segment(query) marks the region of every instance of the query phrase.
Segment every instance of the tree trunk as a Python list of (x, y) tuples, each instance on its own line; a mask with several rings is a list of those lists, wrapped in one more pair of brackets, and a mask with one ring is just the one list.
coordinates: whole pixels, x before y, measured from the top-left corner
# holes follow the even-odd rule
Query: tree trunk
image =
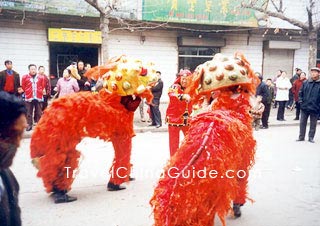
[(309, 72), (311, 68), (316, 66), (317, 52), (317, 32), (314, 30), (310, 31), (309, 31), (308, 35), (309, 47), (309, 55), (308, 68)]
[(101, 57), (102, 61), (101, 64), (105, 64), (106, 63), (108, 58), (109, 58), (108, 49), (108, 45), (109, 27), (109, 19), (107, 14), (101, 13), (100, 14), (100, 27), (102, 39), (101, 52)]

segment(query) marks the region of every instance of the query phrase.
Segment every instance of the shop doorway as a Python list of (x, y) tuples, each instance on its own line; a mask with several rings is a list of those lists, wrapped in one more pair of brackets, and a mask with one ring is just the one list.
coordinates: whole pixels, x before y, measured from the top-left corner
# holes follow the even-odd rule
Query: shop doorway
[(63, 70), (73, 62), (77, 62), (81, 60), (86, 64), (87, 63), (91, 64), (92, 67), (98, 65), (99, 45), (72, 44), (66, 43), (50, 43), (49, 49), (50, 53), (50, 74), (58, 77), (62, 77)]
[(263, 57), (263, 74), (265, 79), (270, 78), (274, 78), (276, 74), (277, 71), (280, 70), (286, 71), (288, 76), (291, 77), (293, 73), (294, 54), (294, 50), (288, 49), (272, 49), (264, 48)]
[(218, 47), (179, 47), (179, 70), (182, 69), (188, 69), (192, 71), (194, 71), (197, 66), (203, 63), (212, 59), (215, 54), (220, 52), (220, 48)]

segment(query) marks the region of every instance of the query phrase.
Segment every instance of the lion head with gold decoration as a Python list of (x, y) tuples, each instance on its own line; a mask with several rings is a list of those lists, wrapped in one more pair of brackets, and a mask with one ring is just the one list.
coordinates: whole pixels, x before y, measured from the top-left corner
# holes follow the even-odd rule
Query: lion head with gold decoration
[(142, 95), (146, 92), (148, 92), (148, 88), (157, 82), (156, 70), (154, 68), (154, 64), (152, 63), (143, 64), (141, 60), (129, 58), (124, 55), (123, 56), (110, 58), (105, 65), (91, 68), (85, 75), (87, 77), (91, 79), (98, 80), (102, 81), (104, 90), (110, 93), (120, 95), (118, 96), (138, 95), (138, 96)]

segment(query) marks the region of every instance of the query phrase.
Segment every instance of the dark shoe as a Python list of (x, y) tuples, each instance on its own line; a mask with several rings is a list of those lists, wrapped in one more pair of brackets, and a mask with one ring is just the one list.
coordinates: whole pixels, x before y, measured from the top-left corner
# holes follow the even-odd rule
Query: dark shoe
[(26, 131), (31, 131), (32, 130), (32, 126), (29, 125), (26, 129)]
[(130, 176), (129, 177), (129, 181), (135, 181), (136, 179)]
[(299, 118), (295, 118), (292, 120), (299, 120)]
[(241, 205), (239, 204), (233, 204), (233, 207), (234, 217), (237, 218), (241, 217), (241, 210), (240, 209)]
[(310, 138), (307, 140), (311, 143), (315, 143), (314, 139)]
[(75, 197), (70, 196), (66, 193), (62, 192), (57, 192), (59, 193), (54, 193), (54, 196), (53, 194), (55, 204), (64, 203), (72, 202), (77, 200), (77, 198)]
[(110, 182), (109, 182), (107, 186), (108, 191), (117, 191), (126, 189), (126, 187), (119, 185), (114, 184)]
[(161, 125), (157, 125), (154, 127), (159, 128), (161, 127)]
[(156, 126), (156, 124), (152, 124), (148, 125), (149, 127), (154, 126)]
[(296, 140), (297, 142), (304, 141), (306, 139), (302, 139), (300, 138)]

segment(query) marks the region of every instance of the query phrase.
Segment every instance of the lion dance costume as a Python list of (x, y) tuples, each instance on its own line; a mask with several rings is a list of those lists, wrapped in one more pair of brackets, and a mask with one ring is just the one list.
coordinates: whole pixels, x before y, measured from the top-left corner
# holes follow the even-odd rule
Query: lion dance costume
[(213, 225), (215, 214), (219, 217), (223, 225), (226, 226), (225, 217), (232, 208), (231, 203), (237, 206), (243, 205), (247, 198), (247, 187), (248, 171), (252, 166), (254, 162), (255, 149), (256, 143), (254, 139), (251, 125), (252, 119), (249, 113), (250, 107), (249, 98), (255, 92), (255, 88), (258, 81), (243, 54), (236, 53), (232, 59), (218, 54), (210, 61), (198, 66), (194, 74), (189, 91), (195, 102), (199, 100), (205, 96), (208, 100), (214, 91), (215, 98), (210, 108), (195, 116), (191, 119), (188, 133), (175, 155), (170, 160), (164, 170), (163, 174), (156, 187), (150, 203), (153, 208), (154, 217), (156, 226), (206, 226)]
[(76, 149), (76, 145), (85, 137), (98, 137), (107, 141), (111, 141), (113, 145), (115, 153), (113, 164), (111, 168), (113, 172), (108, 185), (108, 190), (120, 190), (120, 184), (129, 180), (131, 166), (130, 162), (131, 148), (131, 140), (134, 135), (133, 126), (133, 118), (135, 109), (139, 106), (141, 97), (146, 98), (149, 103), (152, 99), (152, 94), (146, 87), (156, 78), (155, 71), (150, 64), (143, 66), (141, 61), (129, 59), (124, 56), (116, 58), (112, 58), (106, 65), (93, 68), (87, 72), (86, 76), (96, 80), (101, 77), (104, 82), (104, 88), (98, 93), (82, 92), (64, 96), (55, 100), (44, 113), (39, 122), (32, 136), (31, 143), (31, 157), (39, 170), (37, 175), (42, 178), (45, 187), (47, 192), (52, 192), (60, 197), (54, 201), (57, 203), (62, 202), (75, 201), (67, 199), (66, 192), (70, 190), (74, 179), (72, 176), (67, 177), (67, 170), (71, 173), (78, 168), (78, 161), (81, 154)]

